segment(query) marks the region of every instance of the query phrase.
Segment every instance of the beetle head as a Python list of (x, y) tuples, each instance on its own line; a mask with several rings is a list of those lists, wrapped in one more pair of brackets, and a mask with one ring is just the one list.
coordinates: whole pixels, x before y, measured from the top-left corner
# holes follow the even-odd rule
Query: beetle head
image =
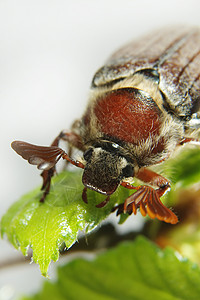
[(83, 156), (86, 162), (82, 179), (83, 184), (88, 188), (96, 191), (102, 194), (110, 195), (116, 190), (122, 179), (134, 176), (134, 168), (133, 161), (123, 148), (117, 144), (107, 141), (102, 141), (97, 144), (88, 148), (85, 152)]

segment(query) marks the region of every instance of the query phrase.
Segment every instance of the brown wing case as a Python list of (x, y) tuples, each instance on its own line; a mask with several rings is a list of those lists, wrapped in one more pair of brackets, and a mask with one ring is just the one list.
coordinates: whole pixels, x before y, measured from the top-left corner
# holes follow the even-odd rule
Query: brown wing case
[(157, 71), (160, 77), (159, 84), (159, 88), (163, 93), (170, 109), (172, 109), (179, 117), (187, 119), (194, 113), (199, 110), (200, 96), (200, 30), (196, 28), (178, 27), (176, 28), (172, 28), (160, 30), (150, 34), (123, 47), (111, 56), (105, 65), (105, 66), (98, 70), (93, 79), (93, 87), (101, 87), (115, 82), (131, 76), (137, 72), (146, 69), (152, 69)]

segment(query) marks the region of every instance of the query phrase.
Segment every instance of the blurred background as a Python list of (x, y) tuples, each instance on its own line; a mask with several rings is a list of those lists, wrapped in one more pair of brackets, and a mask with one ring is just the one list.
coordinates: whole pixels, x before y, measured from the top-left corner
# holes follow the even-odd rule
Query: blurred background
[[(166, 1), (148, 0), (83, 0), (37, 0), (33, 1), (21, 0), (0, 0), (0, 99), (1, 165), (1, 181), (0, 217), (4, 214), (11, 204), (28, 191), (41, 184), (41, 179), (35, 167), (29, 165), (11, 150), (10, 144), (13, 140), (17, 139), (48, 146), (62, 129), (68, 129), (73, 121), (81, 116), (86, 106), (90, 84), (95, 71), (101, 67), (110, 54), (125, 43), (151, 30), (170, 25), (183, 24), (200, 25), (200, 0), (170, 0)], [(31, 293), (37, 290), (41, 284), (42, 280), (39, 269), (35, 264), (29, 265), (28, 261), (22, 264), (15, 263), (23, 256), (15, 250), (4, 240), (0, 240), (0, 299), (6, 300), (15, 299), (20, 293)], [(137, 218), (124, 225), (134, 228), (137, 224)], [(51, 278), (55, 272), (51, 267)]]

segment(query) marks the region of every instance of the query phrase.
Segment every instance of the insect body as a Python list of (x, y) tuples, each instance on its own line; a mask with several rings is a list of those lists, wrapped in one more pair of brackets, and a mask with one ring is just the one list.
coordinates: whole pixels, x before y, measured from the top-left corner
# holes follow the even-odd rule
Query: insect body
[[(42, 147), (18, 141), (12, 142), (12, 147), (17, 153), (42, 170), (44, 196), (40, 201), (44, 200), (49, 191), (51, 179), (55, 171), (55, 165), (61, 157), (76, 166), (84, 169), (82, 180), (84, 185), (83, 194), (83, 200), (87, 203), (87, 188), (103, 194), (107, 196), (105, 200), (97, 206), (103, 207), (109, 200), (109, 196), (114, 193), (119, 185), (129, 189), (136, 189), (134, 193), (125, 200), (124, 204), (117, 207), (119, 213), (135, 213), (139, 207), (143, 216), (147, 214), (152, 218), (157, 218), (166, 222), (174, 224), (178, 221), (177, 216), (160, 202), (160, 198), (170, 187), (169, 181), (160, 175), (146, 168), (165, 160), (171, 155), (178, 145), (197, 140), (200, 130), (200, 30), (195, 28), (185, 28), (181, 27), (155, 32), (142, 39), (129, 44), (117, 51), (95, 75), (92, 82), (89, 102), (86, 110), (81, 119), (75, 122), (70, 132), (63, 132), (55, 139), (50, 147)], [(83, 157), (81, 161), (74, 160), (58, 146), (60, 139), (67, 141), (70, 148), (75, 147), (83, 152)], [(129, 182), (134, 176), (149, 185), (132, 186)]]

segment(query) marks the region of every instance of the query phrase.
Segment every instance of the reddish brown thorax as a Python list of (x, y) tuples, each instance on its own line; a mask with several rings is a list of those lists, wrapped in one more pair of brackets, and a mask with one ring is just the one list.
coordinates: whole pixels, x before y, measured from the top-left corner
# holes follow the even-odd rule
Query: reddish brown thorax
[(101, 130), (105, 135), (113, 137), (128, 143), (137, 144), (142, 140), (146, 140), (150, 136), (158, 136), (161, 124), (160, 123), (160, 117), (161, 113), (158, 107), (155, 103), (152, 98), (142, 91), (134, 88), (124, 88), (122, 89), (114, 90), (108, 93), (99, 99), (98, 99), (94, 108), (94, 114), (97, 119), (97, 122), (100, 126)]

